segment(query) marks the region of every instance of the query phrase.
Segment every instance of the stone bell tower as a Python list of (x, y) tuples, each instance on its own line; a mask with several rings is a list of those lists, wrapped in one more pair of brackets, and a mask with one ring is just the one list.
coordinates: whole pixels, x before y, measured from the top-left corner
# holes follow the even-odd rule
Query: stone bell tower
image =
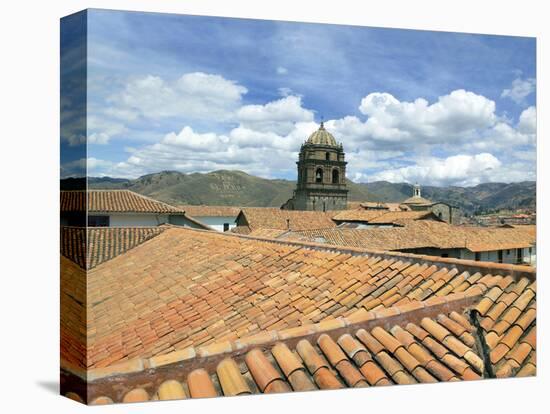
[(342, 210), (347, 209), (346, 163), (342, 143), (337, 143), (333, 135), (326, 130), (322, 121), (319, 129), (313, 133), (301, 147), (297, 167), (298, 172), (297, 185), (294, 196), (283, 205), (282, 209), (319, 211)]

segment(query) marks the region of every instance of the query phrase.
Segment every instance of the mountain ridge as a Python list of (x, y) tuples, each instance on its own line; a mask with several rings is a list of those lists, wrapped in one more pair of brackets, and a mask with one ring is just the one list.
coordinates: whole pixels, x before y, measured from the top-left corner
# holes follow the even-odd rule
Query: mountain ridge
[[(164, 171), (148, 174), (135, 179), (107, 177), (88, 177), (88, 185), (90, 189), (128, 189), (160, 200), (172, 204), (193, 204), (270, 207), (279, 207), (292, 196), (296, 184), (294, 180), (260, 178), (237, 170), (220, 170), (207, 173), (194, 173), (186, 174), (175, 171)], [(468, 214), (502, 210), (535, 209), (536, 201), (536, 181), (525, 181), (514, 183), (484, 183), (471, 187), (450, 186), (446, 187), (422, 186), (422, 196), (431, 200), (446, 202), (459, 208)], [(348, 180), (349, 201), (401, 202), (412, 195), (412, 185), (405, 183), (392, 183), (385, 181), (379, 181), (368, 183), (356, 183)], [(62, 180), (62, 189), (74, 185), (74, 181)]]

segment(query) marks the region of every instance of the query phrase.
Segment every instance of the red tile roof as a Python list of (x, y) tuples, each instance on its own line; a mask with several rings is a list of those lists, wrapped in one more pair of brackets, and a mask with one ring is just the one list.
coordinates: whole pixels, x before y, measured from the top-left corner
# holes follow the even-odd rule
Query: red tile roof
[(247, 225), (238, 225), (237, 228), (231, 229), (234, 233), (247, 234), (251, 231), (262, 228), (269, 229), (290, 230), (288, 229), (297, 230), (312, 229), (336, 227), (336, 223), (331, 219), (338, 211), (327, 212), (307, 211), (297, 211), (283, 210), (276, 208), (243, 208), (237, 219), (238, 222), (243, 220)]
[(165, 203), (142, 195), (129, 190), (89, 190), (87, 191), (61, 191), (61, 211), (65, 212), (84, 211), (86, 205), (89, 212), (100, 213), (126, 213), (130, 212), (162, 214), (184, 214), (183, 210), (169, 205)]
[[(250, 337), (193, 347), (147, 359), (137, 359), (104, 369), (92, 369), (89, 373), (89, 399), (90, 403), (120, 401), (251, 394), (402, 384), (427, 383), (446, 381), (472, 380), (488, 377), (532, 376), (536, 374), (536, 284), (528, 277), (520, 278), (474, 274), (462, 279), (436, 278), (434, 282), (445, 280), (429, 299), (420, 301), (418, 297), (408, 297), (387, 308), (379, 306), (372, 310), (361, 308), (345, 317), (339, 316), (321, 322), (288, 329), (267, 331)], [(411, 285), (397, 283), (400, 289)]]
[(179, 205), (178, 208), (182, 209), (188, 214), (195, 217), (236, 217), (242, 209), (241, 207), (227, 206), (220, 206), (198, 205)]
[(441, 249), (464, 248), (474, 252), (481, 251), (494, 251), (503, 249), (524, 248), (532, 246), (536, 243), (536, 236), (534, 228), (530, 229), (505, 228), (501, 227), (497, 228), (454, 226), (446, 223), (430, 220), (418, 220), (414, 221), (402, 221), (403, 227), (357, 229), (340, 228), (320, 229), (286, 232), (277, 237), (281, 239), (326, 243), (336, 245), (378, 250), (403, 250), (433, 247)]
[(133, 248), (156, 236), (166, 229), (169, 226), (159, 226), (157, 227), (126, 227), (122, 228), (110, 227), (95, 227), (91, 228), (73, 227), (61, 227), (61, 254), (75, 262), (80, 266), (84, 268), (91, 269), (102, 263), (128, 251)]
[[(422, 300), (456, 289), (465, 289), (493, 277), (482, 277), (477, 268), (489, 272), (533, 272), (527, 268), (398, 254), (371, 253), (361, 250), (334, 248), (318, 245), (264, 240), (234, 235), (171, 227), (148, 241), (88, 271), (87, 296), (87, 368), (100, 368), (137, 357), (147, 358), (194, 346), (210, 344), (224, 340), (234, 340), (267, 330), (291, 328), (340, 316), (348, 316), (361, 309), (371, 310), (413, 300)], [(63, 277), (77, 286), (83, 274), (72, 271)], [(67, 295), (67, 309), (83, 307), (83, 300), (70, 301), (75, 295)], [(78, 324), (77, 312), (66, 312), (67, 324), (73, 326)]]
[(377, 210), (359, 209), (361, 210), (348, 210), (342, 211), (332, 217), (335, 222), (365, 222), (369, 224), (399, 224), (405, 221), (427, 219), (431, 219), (441, 221), (430, 211), (399, 211)]

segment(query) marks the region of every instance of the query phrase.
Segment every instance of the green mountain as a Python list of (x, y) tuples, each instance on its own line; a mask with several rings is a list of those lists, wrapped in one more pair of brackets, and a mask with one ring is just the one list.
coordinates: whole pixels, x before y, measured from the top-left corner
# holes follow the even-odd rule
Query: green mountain
[[(291, 197), (295, 186), (295, 181), (276, 179), (266, 179), (250, 175), (240, 171), (221, 170), (208, 173), (185, 174), (173, 171), (166, 171), (146, 175), (133, 180), (107, 177), (89, 177), (88, 182), (89, 188), (102, 189), (128, 189), (173, 204), (194, 204), (248, 206), (280, 206)], [(433, 201), (443, 201), (461, 208), (465, 213), (484, 212), (496, 210), (527, 208), (535, 209), (536, 199), (536, 183), (532, 181), (516, 183), (486, 183), (471, 187), (439, 187), (427, 186), (422, 188), (422, 195)], [(412, 195), (412, 185), (404, 183), (374, 182), (366, 184), (348, 181), (349, 195), (350, 201), (367, 201), (400, 202)]]

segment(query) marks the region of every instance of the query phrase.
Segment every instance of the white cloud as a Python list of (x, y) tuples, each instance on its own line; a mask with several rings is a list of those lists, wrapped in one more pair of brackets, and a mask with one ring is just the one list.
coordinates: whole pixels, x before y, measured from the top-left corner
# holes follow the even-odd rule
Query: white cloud
[[(363, 132), (372, 138), (380, 141), (397, 142), (424, 144), (430, 144), (445, 142), (452, 138), (462, 140), (469, 139), (475, 131), (492, 126), (496, 119), (494, 101), (469, 91), (461, 90), (456, 90), (447, 95), (441, 96), (437, 102), (430, 104), (424, 98), (419, 98), (412, 102), (401, 102), (389, 93), (371, 93), (362, 99), (359, 109), (362, 113), (369, 116), (363, 127)], [(362, 128), (357, 124), (354, 128)]]
[[(295, 162), (301, 144), (319, 127), (314, 121), (314, 111), (304, 107), (301, 97), (288, 88), (279, 89), (282, 98), (263, 104), (243, 105), (241, 100), (247, 89), (218, 75), (193, 73), (184, 75), (177, 82), (168, 82), (158, 77), (149, 76), (129, 82), (123, 90), (112, 95), (112, 106), (104, 112), (105, 118), (91, 116), (89, 125), (90, 141), (105, 144), (114, 136), (121, 136), (133, 122), (144, 125), (163, 125), (163, 118), (170, 117), (168, 133), (159, 133), (150, 143), (129, 148), (126, 160), (118, 163), (103, 163), (96, 161), (92, 170), (98, 175), (133, 177), (162, 170), (178, 170), (184, 172), (205, 172), (220, 169), (236, 169), (264, 177), (295, 176)], [(411, 102), (400, 101), (389, 93), (375, 92), (363, 97), (359, 107), (362, 116), (348, 116), (326, 121), (325, 126), (345, 148), (348, 164), (348, 177), (360, 181), (386, 180), (395, 182), (416, 181), (427, 184), (473, 185), (484, 181), (529, 179), (534, 173), (530, 165), (535, 142), (536, 111), (533, 106), (524, 110), (516, 122), (496, 115), (495, 103), (483, 96), (461, 89), (442, 96), (432, 104), (421, 97)], [(514, 146), (521, 146), (522, 156), (513, 158)], [(179, 131), (171, 125), (180, 121), (183, 126)], [(221, 120), (232, 121), (233, 125), (219, 124)], [(432, 157), (435, 149), (440, 158)]]
[(200, 134), (195, 132), (191, 127), (187, 126), (181, 130), (179, 134), (171, 133), (167, 134), (160, 143), (164, 144), (171, 145), (192, 150), (217, 151), (228, 142), (228, 138), (224, 136), (218, 136), (217, 134), (211, 133)]
[(415, 165), (388, 170), (378, 173), (371, 177), (371, 181), (383, 180), (393, 182), (417, 182), (432, 185), (448, 185), (452, 184), (457, 185), (469, 186), (478, 184), (482, 182), (488, 182), (498, 180), (502, 180), (502, 176), (498, 175), (497, 172), (502, 165), (501, 161), (493, 155), (489, 153), (481, 153), (474, 155), (455, 155), (443, 159), (435, 158), (428, 158), (419, 160)]
[(518, 104), (521, 104), (525, 98), (535, 91), (536, 87), (536, 80), (533, 78), (524, 79), (520, 78), (516, 78), (512, 83), (511, 88), (505, 89), (502, 91), (501, 96), (503, 98), (509, 98)]
[(528, 134), (536, 134), (537, 118), (536, 108), (533, 105), (522, 112), (519, 118), (518, 129), (521, 133)]
[(123, 91), (113, 94), (107, 101), (116, 108), (111, 110), (111, 115), (117, 115), (127, 119), (139, 116), (150, 119), (158, 119), (170, 117), (178, 117), (184, 119), (204, 119), (224, 121), (231, 118), (236, 110), (241, 104), (242, 95), (247, 94), (247, 89), (234, 81), (228, 80), (218, 75), (196, 72), (184, 74), (176, 82), (169, 82), (157, 76), (150, 75), (130, 81), (126, 85)]
[(90, 115), (87, 120), (88, 140), (88, 144), (97, 144), (104, 145), (109, 143), (111, 137), (127, 132), (128, 130), (123, 123), (112, 121), (104, 117), (94, 115)]
[(285, 75), (288, 74), (288, 69), (284, 67), (280, 66), (279, 65), (276, 69), (277, 74), (281, 75)]
[(281, 135), (285, 135), (291, 132), (296, 122), (306, 122), (313, 121), (314, 117), (313, 111), (303, 108), (301, 97), (290, 95), (278, 100), (270, 102), (264, 105), (246, 105), (240, 108), (237, 113), (237, 117), (242, 127), (262, 132), (273, 132)]

